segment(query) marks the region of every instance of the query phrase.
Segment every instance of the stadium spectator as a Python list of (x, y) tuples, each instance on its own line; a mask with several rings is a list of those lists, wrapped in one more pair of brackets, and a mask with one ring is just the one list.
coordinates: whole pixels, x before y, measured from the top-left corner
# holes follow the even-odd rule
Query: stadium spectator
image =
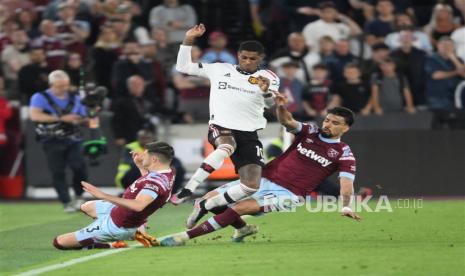
[(372, 77), (371, 98), (373, 109), (375, 114), (380, 115), (392, 112), (400, 112), (405, 110), (409, 113), (415, 113), (415, 108), (407, 79), (403, 75), (396, 73), (396, 66), (393, 60), (389, 58), (385, 58), (380, 65), (381, 73), (374, 73)]
[(87, 49), (85, 42), (90, 34), (90, 26), (88, 22), (81, 20), (76, 20), (76, 13), (75, 6), (67, 2), (59, 3), (59, 13), (58, 11), (59, 19), (55, 23), (57, 30), (57, 36), (64, 44), (68, 52), (75, 52), (79, 53), (82, 57), (86, 57)]
[(17, 30), (12, 33), (11, 38), (12, 44), (7, 46), (2, 52), (1, 55), (2, 67), (5, 79), (6, 88), (9, 95), (6, 96), (9, 98), (16, 98), (18, 90), (17, 83), (18, 73), (21, 68), (25, 65), (30, 63), (30, 57), (27, 51), (28, 47), (28, 42), (29, 40), (26, 34), (23, 30)]
[(289, 34), (287, 41), (287, 47), (279, 50), (272, 56), (269, 65), (275, 69), (279, 76), (284, 74), (283, 70), (282, 65), (291, 61), (297, 62), (299, 66), (296, 73), (296, 78), (302, 83), (307, 83), (309, 82), (312, 69), (313, 65), (317, 64), (321, 60), (317, 52), (311, 50), (305, 43), (305, 39), (301, 33), (294, 32), (294, 33)]
[(277, 74), (280, 78), (280, 84), (279, 91), (287, 96), (288, 104), (286, 107), (293, 115), (296, 118), (305, 118), (309, 117), (305, 115), (302, 100), (304, 85), (297, 77), (298, 72), (300, 65), (295, 61), (288, 61), (281, 65), (281, 72)]
[(175, 43), (179, 44), (183, 41), (185, 32), (197, 23), (197, 16), (195, 11), (190, 5), (186, 4), (180, 5), (178, 0), (164, 0), (163, 3), (153, 8), (150, 13), (149, 24), (152, 28), (157, 27), (166, 29), (169, 34), (168, 41), (170, 43)]
[(416, 40), (414, 32), (407, 30), (399, 32), (400, 47), (391, 53), (391, 56), (395, 62), (397, 70), (400, 74), (405, 76), (409, 82), (413, 98), (414, 105), (416, 106), (425, 104), (425, 98), (424, 94), (425, 86), (425, 77), (424, 70), (421, 70), (424, 66), (426, 55), (424, 51), (413, 46)]
[[(173, 68), (172, 75), (174, 87), (179, 91), (179, 105), (178, 110), (181, 112), (185, 112), (193, 117), (194, 121), (208, 121), (209, 117), (209, 107), (210, 83), (208, 79), (206, 78), (184, 74), (176, 70), (174, 65)], [(193, 62), (198, 62), (202, 51), (197, 47), (193, 45), (191, 54)]]
[(416, 48), (428, 52), (432, 52), (432, 46), (428, 36), (425, 32), (415, 29), (414, 23), (412, 17), (408, 14), (405, 13), (396, 15), (395, 26), (396, 32), (391, 33), (386, 36), (385, 43), (391, 50), (395, 50), (401, 47), (401, 43), (400, 34), (403, 31), (411, 31), (413, 34), (413, 39), (412, 45)]
[(127, 83), (128, 95), (115, 100), (113, 107), (114, 115), (112, 119), (112, 127), (115, 139), (116, 139), (116, 144), (122, 146), (129, 142), (137, 140), (137, 132), (141, 129), (147, 129), (154, 130), (160, 119), (153, 114), (154, 108), (155, 108), (151, 102), (144, 97), (146, 83), (143, 77), (139, 75), (134, 75), (127, 78)]
[[(87, 168), (81, 150), (81, 144), (82, 140), (79, 136), (78, 124), (82, 123), (83, 118), (86, 114), (85, 108), (81, 104), (80, 99), (78, 95), (74, 96), (69, 93), (69, 78), (64, 71), (57, 70), (50, 73), (48, 77), (50, 88), (45, 91), (38, 92), (33, 95), (30, 102), (30, 119), (37, 124), (36, 131), (42, 144), (50, 171), (52, 175), (52, 182), (60, 200), (63, 204), (65, 212), (74, 212), (79, 210), (79, 206), (83, 203), (82, 198), (83, 191), (80, 182), (87, 179)], [(65, 171), (68, 165), (73, 172), (72, 185), (76, 197), (73, 202), (69, 194)]]
[(451, 36), (451, 38), (454, 42), (457, 56), (464, 61), (465, 61), (465, 26), (462, 26), (454, 31)]
[[(335, 6), (332, 2), (324, 2), (319, 5), (320, 11), (319, 13), (320, 19), (305, 26), (302, 32), (306, 42), (314, 51), (319, 51), (319, 40), (324, 36), (329, 36), (336, 42), (342, 39), (347, 39), (351, 36), (361, 34), (361, 29), (352, 19), (338, 12)], [(338, 20), (342, 22), (337, 22)]]
[(178, 47), (177, 43), (170, 43), (168, 39), (169, 34), (165, 29), (156, 27), (152, 28), (151, 35), (151, 39), (156, 42), (157, 48), (156, 58), (161, 64), (164, 71), (165, 76), (170, 77), (171, 75), (171, 69), (176, 62)]
[(113, 92), (113, 88), (111, 84), (111, 74), (114, 63), (117, 61), (121, 51), (122, 45), (115, 31), (108, 25), (103, 25), (100, 33), (92, 51), (93, 63), (93, 71), (95, 75), (95, 80), (97, 85), (105, 86), (109, 90), (108, 97), (113, 98), (114, 94)]
[(348, 63), (344, 68), (344, 82), (336, 83), (333, 89), (334, 94), (332, 100), (332, 106), (342, 106), (350, 109), (356, 113), (359, 113), (363, 115), (368, 115), (372, 109), (371, 100), (370, 102), (371, 92), (370, 85), (365, 81), (362, 78), (361, 72), (358, 65), (355, 63)]
[(49, 20), (43, 20), (40, 24), (40, 29), (41, 35), (37, 38), (31, 42), (32, 47), (44, 49), (48, 65), (52, 70), (61, 69), (64, 67), (64, 60), (67, 53), (65, 46), (62, 40), (57, 37), (57, 33), (55, 24)]
[(380, 73), (379, 65), (385, 58), (389, 57), (390, 52), (388, 47), (387, 45), (383, 43), (379, 43), (372, 46), (372, 55), (371, 59), (364, 60), (361, 65), (362, 74), (362, 78), (365, 80), (369, 81), (370, 80), (372, 75), (376, 72)]
[(137, 25), (133, 20), (133, 16), (131, 7), (137, 4), (133, 3), (124, 3), (119, 6), (118, 11), (118, 15), (109, 19), (109, 21), (116, 32), (118, 37), (122, 41), (136, 41), (140, 44), (146, 44), (150, 39), (149, 33), (145, 27)]
[(324, 62), (328, 67), (330, 73), (330, 77), (334, 82), (338, 82), (343, 80), (343, 70), (346, 64), (351, 63), (356, 61), (357, 59), (350, 51), (349, 41), (345, 39), (342, 39), (336, 43), (336, 48), (333, 54), (325, 58)]
[(436, 47), (439, 39), (444, 36), (450, 36), (457, 27), (457, 24), (454, 22), (453, 11), (452, 7), (446, 4), (437, 4), (434, 8), (429, 24), (425, 26), (425, 31), (428, 35), (430, 39), (432, 44)]
[(84, 71), (81, 54), (77, 53), (73, 53), (72, 51), (67, 57), (65, 61), (64, 71), (67, 73), (70, 79), (70, 91), (75, 92), (77, 92), (81, 83), (83, 76)]
[(200, 58), (201, 62), (209, 63), (222, 62), (233, 64), (237, 64), (237, 59), (229, 49), (227, 49), (227, 45), (228, 41), (226, 36), (223, 32), (217, 31), (213, 31), (215, 32), (210, 33), (208, 41), (210, 48), (205, 50)]
[(285, 4), (283, 8), (286, 11), (289, 22), (291, 32), (300, 32), (308, 23), (313, 22), (319, 19), (320, 11), (318, 5), (320, 1), (292, 0), (294, 1), (284, 1)]
[(305, 112), (306, 120), (312, 120), (317, 118), (321, 116), (326, 116), (329, 102), (332, 95), (331, 86), (331, 81), (328, 79), (329, 75), (329, 71), (327, 66), (323, 64), (316, 64), (313, 68), (313, 72), (311, 80), (309, 84), (304, 87), (302, 94), (302, 101), (303, 107)]
[(283, 48), (285, 40), (289, 31), (287, 14), (283, 12), (288, 3), (284, 1), (278, 1), (274, 0), (270, 1), (258, 0), (249, 0), (249, 8), (251, 19), (251, 23), (252, 29), (255, 35), (263, 44), (267, 45), (267, 48), (274, 49)]
[(37, 25), (35, 24), (36, 16), (35, 12), (31, 9), (20, 9), (16, 10), (16, 18), (22, 30), (25, 30), (29, 38), (33, 39), (39, 36), (40, 34), (39, 30), (37, 29)]
[[(147, 83), (152, 83), (154, 75), (153, 73), (152, 66), (149, 62), (144, 61), (143, 56), (142, 50), (140, 46), (137, 42), (129, 41), (124, 44), (123, 53), (119, 60), (114, 63), (112, 70), (112, 80), (114, 95), (114, 97), (125, 97), (129, 95), (128, 90), (126, 83), (128, 78), (134, 75), (138, 75), (142, 76)], [(149, 97), (153, 96), (153, 91), (149, 86), (149, 91), (145, 91), (150, 95), (146, 95)]]
[(22, 67), (18, 74), (18, 85), (21, 97), (22, 102), (27, 104), (33, 94), (39, 91), (45, 91), (48, 86), (48, 75), (52, 70), (48, 67), (44, 51), (42, 48), (31, 48), (29, 51), (30, 59), (31, 63)]
[(322, 63), (325, 63), (327, 58), (333, 54), (335, 49), (335, 43), (333, 39), (329, 36), (323, 36), (319, 41), (319, 52), (320, 58)]
[(10, 36), (13, 31), (14, 30), (18, 29), (18, 25), (14, 20), (10, 19), (9, 18), (9, 14), (8, 9), (4, 5), (0, 4), (0, 52), (4, 51), (3, 50), (7, 45), (11, 44), (11, 40)]
[(67, 1), (59, 0), (53, 0), (48, 3), (42, 15), (43, 18), (55, 21), (59, 20), (60, 4), (65, 3), (71, 6), (76, 12), (76, 19), (90, 22), (92, 17), (92, 13), (88, 4), (86, 3), (89, 1), (71, 0), (65, 0)]
[(160, 62), (156, 59), (157, 47), (154, 41), (142, 45), (142, 49), (144, 57), (144, 61), (151, 64), (153, 73), (153, 82), (151, 86), (153, 88), (154, 94), (153, 96), (156, 103), (161, 106), (166, 107), (167, 103), (167, 80), (163, 70)]
[(13, 15), (16, 11), (21, 10), (27, 9), (34, 10), (34, 4), (29, 1), (23, 0), (2, 0), (1, 3), (3, 5), (8, 9), (9, 14)]
[(456, 56), (453, 41), (448, 37), (443, 37), (438, 42), (437, 47), (437, 51), (427, 58), (425, 63), (426, 79), (426, 99), (428, 107), (433, 110), (447, 110), (452, 108), (453, 104), (453, 94), (456, 87), (461, 78), (465, 78), (465, 67), (462, 61)]
[(394, 6), (391, 0), (378, 0), (376, 6), (376, 10), (378, 15), (373, 21), (367, 22), (365, 26), (366, 40), (369, 45), (373, 45), (379, 43), (383, 43), (385, 38), (389, 33), (393, 32), (394, 18)]

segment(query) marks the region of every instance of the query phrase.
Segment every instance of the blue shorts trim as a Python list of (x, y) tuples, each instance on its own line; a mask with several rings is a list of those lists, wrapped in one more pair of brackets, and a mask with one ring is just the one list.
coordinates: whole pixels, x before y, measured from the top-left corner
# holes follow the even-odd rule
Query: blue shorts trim
[[(262, 177), (259, 190), (255, 193), (246, 199), (250, 199), (251, 198), (256, 200), (260, 207), (263, 207), (265, 213), (268, 212), (289, 212), (293, 210), (298, 206), (299, 206), (301, 201), (299, 197), (287, 189), (267, 179)], [(214, 190), (220, 193), (224, 193), (227, 190), (232, 187), (240, 184), (240, 179), (226, 184)]]

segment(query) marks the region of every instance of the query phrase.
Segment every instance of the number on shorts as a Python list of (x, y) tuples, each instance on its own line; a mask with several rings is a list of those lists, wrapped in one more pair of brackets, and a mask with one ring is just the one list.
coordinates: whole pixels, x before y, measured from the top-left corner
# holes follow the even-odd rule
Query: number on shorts
[(257, 156), (262, 157), (263, 157), (263, 149), (257, 145), (256, 146), (257, 152)]
[(86, 228), (86, 230), (89, 234), (90, 233), (92, 232), (100, 229), (99, 226), (97, 226), (93, 228)]

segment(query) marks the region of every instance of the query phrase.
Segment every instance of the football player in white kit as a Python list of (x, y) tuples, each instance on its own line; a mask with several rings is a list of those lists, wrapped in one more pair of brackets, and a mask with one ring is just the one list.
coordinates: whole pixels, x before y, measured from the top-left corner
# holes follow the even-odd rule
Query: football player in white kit
[(227, 63), (215, 63), (211, 64), (193, 63), (191, 57), (191, 49), (195, 39), (203, 35), (206, 30), (204, 24), (199, 24), (188, 30), (178, 53), (176, 69), (182, 73), (209, 78), (211, 84), (209, 105), (210, 113), (208, 140), (216, 149), (208, 155), (183, 189), (171, 199), (174, 204), (180, 203), (190, 196), (195, 189), (216, 169), (222, 166), (224, 160), (230, 156), (240, 177), (240, 185), (232, 187), (223, 193), (209, 199), (196, 201), (193, 211), (187, 220), (187, 227), (192, 228), (202, 216), (206, 213), (240, 200), (253, 194), (259, 189), (262, 170), (264, 160), (262, 155), (263, 147), (258, 138), (257, 130), (265, 128), (266, 120), (263, 115), (264, 109), (271, 107), (274, 103), (274, 93), (278, 91), (279, 85), (279, 79), (275, 73), (269, 70), (260, 70), (259, 67), (264, 57), (264, 47), (259, 41), (246, 41), (241, 43), (237, 53), (239, 65), (235, 65)]

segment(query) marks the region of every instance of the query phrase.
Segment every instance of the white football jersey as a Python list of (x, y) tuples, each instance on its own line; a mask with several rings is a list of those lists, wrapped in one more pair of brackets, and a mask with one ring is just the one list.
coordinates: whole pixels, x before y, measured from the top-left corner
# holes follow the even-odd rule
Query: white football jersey
[(264, 92), (258, 87), (256, 78), (260, 76), (267, 77), (270, 81), (269, 91), (278, 91), (279, 87), (279, 79), (276, 74), (269, 70), (260, 70), (252, 74), (248, 75), (238, 72), (235, 65), (227, 63), (215, 63), (211, 64), (199, 63), (191, 63), (188, 68), (179, 66), (183, 61), (178, 60), (188, 58), (180, 53), (189, 51), (189, 60), (190, 56), (191, 47), (182, 45), (178, 56), (177, 69), (181, 72), (208, 78), (211, 84), (209, 105), (210, 111), (210, 124), (215, 124), (230, 129), (244, 131), (253, 131), (265, 128), (266, 124), (266, 120), (263, 116), (264, 109), (269, 106), (265, 103)]

